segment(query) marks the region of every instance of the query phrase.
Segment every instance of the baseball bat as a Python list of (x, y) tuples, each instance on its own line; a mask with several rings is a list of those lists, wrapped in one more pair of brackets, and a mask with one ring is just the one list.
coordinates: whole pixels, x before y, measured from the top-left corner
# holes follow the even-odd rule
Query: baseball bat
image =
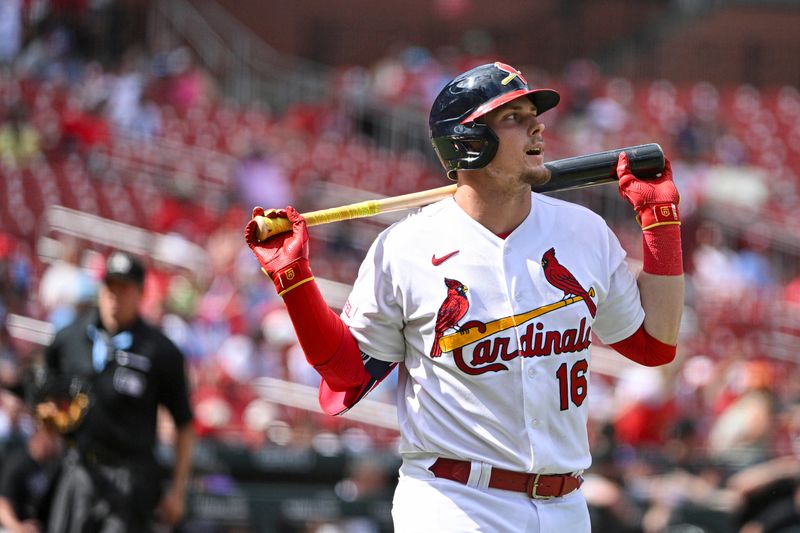
[[(534, 192), (544, 193), (562, 191), (608, 183), (617, 180), (616, 169), (619, 154), (624, 151), (627, 153), (632, 171), (637, 178), (645, 180), (655, 179), (664, 169), (665, 159), (661, 148), (656, 142), (551, 161), (545, 164), (552, 175), (547, 183), (531, 187)], [(453, 195), (456, 190), (456, 184), (378, 200), (365, 201), (332, 208), (304, 213), (303, 216), (308, 226), (318, 225), (370, 216), (423, 206)], [(291, 231), (291, 225), (286, 218), (256, 217), (259, 230), (259, 239), (262, 241), (276, 234)]]

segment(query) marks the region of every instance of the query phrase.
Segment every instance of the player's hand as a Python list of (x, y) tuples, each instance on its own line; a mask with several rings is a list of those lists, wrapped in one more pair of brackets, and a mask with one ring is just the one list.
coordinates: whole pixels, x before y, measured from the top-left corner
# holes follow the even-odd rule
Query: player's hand
[(637, 218), (644, 229), (650, 229), (655, 224), (680, 224), (680, 219), (677, 207), (681, 199), (673, 181), (671, 163), (665, 158), (665, 167), (659, 178), (647, 181), (636, 179), (631, 170), (627, 155), (624, 151), (619, 154), (617, 169), (620, 195), (632, 205), (637, 214)]
[[(271, 210), (265, 213), (263, 207), (254, 207), (252, 214), (252, 218), (245, 228), (244, 234), (246, 242), (256, 256), (264, 272), (273, 279), (275, 274), (300, 259), (308, 259), (309, 253), (308, 234), (305, 220), (293, 207), (289, 206), (284, 210)], [(262, 242), (258, 241), (258, 227), (255, 220), (255, 216), (264, 216), (268, 218), (287, 218), (292, 224), (292, 231), (275, 235)]]
[[(266, 213), (260, 206), (253, 209), (253, 218), (245, 228), (245, 240), (258, 259), (263, 271), (272, 279), (279, 295), (283, 296), (293, 289), (313, 279), (308, 260), (309, 250), (307, 227), (304, 218), (294, 208), (290, 206), (283, 210), (272, 210)], [(263, 242), (258, 241), (258, 227), (254, 217), (265, 216), (269, 218), (286, 217), (292, 225), (292, 232), (276, 234)]]

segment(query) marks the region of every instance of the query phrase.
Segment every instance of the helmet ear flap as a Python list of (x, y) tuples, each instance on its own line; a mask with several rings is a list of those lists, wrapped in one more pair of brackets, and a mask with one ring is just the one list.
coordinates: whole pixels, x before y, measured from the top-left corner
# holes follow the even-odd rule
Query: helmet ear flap
[(441, 163), (445, 168), (449, 179), (455, 181), (457, 178), (455, 174), (457, 170), (470, 170), (482, 168), (489, 164), (497, 152), (499, 140), (492, 130), (486, 125), (476, 124), (470, 128), (460, 127), (461, 132), (452, 135), (434, 138), (432, 140), (433, 147)]

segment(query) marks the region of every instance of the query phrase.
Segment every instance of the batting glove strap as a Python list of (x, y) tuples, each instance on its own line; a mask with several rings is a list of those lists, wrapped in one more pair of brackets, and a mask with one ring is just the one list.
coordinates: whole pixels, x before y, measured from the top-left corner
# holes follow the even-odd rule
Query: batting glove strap
[(642, 209), (637, 216), (637, 221), (641, 226), (643, 231), (650, 230), (662, 226), (677, 225), (681, 224), (678, 205), (674, 203), (658, 203), (660, 204), (647, 205)]
[[(283, 296), (297, 287), (315, 279), (310, 269), (309, 260), (302, 258), (276, 270), (271, 276), (279, 296)], [(268, 275), (267, 271), (263, 271)]]

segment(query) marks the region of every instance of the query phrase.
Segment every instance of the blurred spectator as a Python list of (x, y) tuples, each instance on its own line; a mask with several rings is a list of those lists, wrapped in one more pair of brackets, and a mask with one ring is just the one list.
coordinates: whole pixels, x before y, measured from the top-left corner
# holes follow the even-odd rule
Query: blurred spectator
[(84, 66), (82, 61), (74, 54), (75, 40), (75, 34), (68, 26), (63, 24), (56, 17), (46, 17), (36, 35), (28, 42), (20, 53), (15, 64), (15, 69), (23, 75), (29, 75), (57, 82), (75, 82), (80, 80)]
[(192, 397), (192, 402), (195, 412), (194, 427), (198, 438), (216, 438), (225, 426), (229, 424), (232, 418), (232, 409), (218, 387), (217, 382), (219, 377), (217, 369), (208, 361), (195, 366), (195, 385)]
[(251, 431), (247, 419), (248, 409), (256, 402), (260, 401), (248, 381), (238, 381), (229, 372), (225, 365), (231, 365), (221, 360), (206, 362), (209, 380), (205, 380), (193, 396), (193, 402), (196, 406), (197, 414), (195, 424), (198, 434), (235, 446), (242, 444), (256, 448), (262, 444), (264, 434), (262, 430)]
[(606, 85), (605, 94), (592, 99), (589, 104), (587, 110), (593, 128), (597, 128), (607, 135), (621, 132), (629, 123), (630, 119), (628, 111), (631, 107), (633, 96), (633, 88), (628, 80), (621, 78), (615, 78), (608, 81)]
[(751, 360), (731, 368), (737, 395), (718, 416), (710, 428), (708, 440), (709, 456), (723, 466), (731, 470), (742, 468), (770, 459), (772, 455), (772, 441), (775, 434), (776, 412), (775, 397), (772, 387), (774, 383), (774, 375), (770, 362), (759, 360)]
[(397, 103), (407, 89), (408, 83), (408, 76), (403, 67), (399, 49), (395, 54), (387, 54), (372, 67), (372, 82), (373, 92), (380, 98), (391, 103)]
[(80, 95), (85, 107), (90, 108), (107, 101), (112, 90), (114, 79), (113, 75), (105, 70), (99, 63), (87, 63), (83, 71), (82, 78), (80, 81), (81, 89)]
[(130, 3), (117, 0), (103, 0), (86, 2), (87, 11), (86, 15), (87, 51), (90, 57), (94, 57), (107, 64), (118, 62), (125, 51), (125, 47), (131, 39), (131, 29), (136, 26), (136, 3)]
[[(264, 361), (264, 375), (281, 379), (288, 379), (287, 373), (302, 372), (306, 375), (304, 368), (298, 364), (298, 369), (291, 367), (296, 362), (290, 356), (295, 349), (296, 337), (289, 315), (284, 306), (277, 306), (265, 313), (261, 324), (262, 334), (264, 340), (263, 349), (259, 355)], [(306, 382), (302, 380), (297, 382)]]
[(39, 301), (48, 319), (57, 331), (72, 322), (78, 313), (85, 309), (87, 303), (92, 301), (95, 292), (94, 282), (80, 266), (81, 246), (77, 239), (70, 237), (64, 237), (59, 243), (58, 256), (44, 271), (39, 284)]
[(23, 35), (22, 18), (22, 14), (23, 0), (0, 0), (0, 67), (10, 64), (16, 57), (20, 49)]
[(22, 103), (18, 102), (9, 109), (4, 120), (0, 126), (0, 167), (5, 166), (13, 168), (25, 165), (41, 154), (40, 137), (38, 133), (28, 120), (28, 112)]
[(715, 158), (721, 165), (736, 166), (742, 166), (746, 164), (748, 159), (746, 149), (742, 142), (734, 135), (727, 133), (723, 133), (715, 140), (714, 153)]
[[(789, 303), (800, 306), (800, 269), (797, 269), (783, 289), (783, 300)], [(797, 267), (800, 267), (799, 263)]]
[(239, 202), (247, 209), (258, 206), (281, 209), (293, 204), (292, 184), (277, 159), (271, 156), (263, 145), (254, 144), (246, 154), (241, 158), (234, 175)]
[(734, 474), (728, 481), (728, 487), (738, 492), (742, 500), (738, 515), (740, 528), (740, 533), (793, 533), (800, 530), (800, 460), (796, 457), (786, 456), (752, 466)]
[(38, 422), (34, 431), (25, 444), (16, 449), (4, 460), (0, 477), (0, 525), (11, 533), (38, 533), (44, 530), (47, 523), (52, 486), (57, 474), (58, 460), (61, 450), (61, 438), (55, 431)]
[[(393, 486), (389, 481), (386, 467), (380, 462), (366, 455), (355, 458), (349, 466), (346, 477), (337, 483), (334, 489), (338, 497), (343, 501), (351, 504), (374, 505), (392, 499)], [(376, 533), (380, 531), (379, 525), (369, 517), (354, 517), (341, 520), (339, 525), (343, 531), (362, 533)]]
[(26, 243), (17, 240), (7, 234), (0, 232), (0, 323), (4, 320), (6, 311), (21, 313), (31, 306), (30, 290), (33, 283), (34, 275), (29, 249)]
[(735, 255), (732, 249), (725, 243), (723, 234), (718, 224), (709, 221), (703, 223), (698, 229), (696, 234), (697, 244), (691, 257), (694, 267), (694, 271), (692, 275), (694, 285), (699, 293), (719, 298), (720, 296), (735, 297), (742, 288), (743, 283), (735, 265)]
[(645, 367), (633, 367), (621, 376), (618, 386), (618, 405), (614, 428), (614, 432), (619, 442), (640, 449), (659, 449), (665, 442), (677, 415), (674, 398), (669, 392), (663, 370)]
[(133, 127), (138, 119), (139, 103), (144, 91), (145, 79), (140, 70), (140, 59), (132, 53), (124, 58), (118, 72), (112, 81), (108, 101), (108, 115), (112, 124), (120, 130), (125, 131)]
[(761, 227), (754, 226), (745, 230), (739, 238), (739, 248), (734, 259), (734, 267), (737, 272), (737, 276), (741, 279), (745, 286), (760, 292), (773, 288), (777, 280), (773, 267), (767, 255), (769, 247), (768, 229)]
[(215, 212), (204, 206), (197, 203), (195, 198), (196, 186), (199, 178), (191, 162), (181, 162), (172, 174), (169, 183), (153, 201), (155, 205), (153, 214), (147, 222), (150, 230), (160, 233), (174, 233), (192, 242), (205, 239), (213, 230), (217, 222), (215, 218)]
[(160, 109), (146, 92), (142, 92), (139, 97), (136, 103), (135, 112), (136, 119), (123, 130), (134, 139), (148, 141), (153, 139), (162, 133), (162, 115)]
[(82, 100), (76, 96), (71, 99), (70, 104), (64, 113), (62, 123), (62, 138), (68, 147), (83, 151), (100, 146), (106, 147), (110, 146), (112, 138), (111, 131), (105, 116), (105, 101), (97, 103), (87, 108)]
[[(3, 383), (3, 387), (0, 387), (0, 456), (4, 455), (8, 450), (15, 449), (24, 443), (28, 436), (30, 428), (30, 418), (19, 393), (8, 391), (9, 383)], [(6, 366), (5, 361), (2, 366)]]
[(619, 480), (611, 479), (591, 472), (584, 475), (585, 481), (581, 489), (586, 498), (590, 513), (593, 531), (600, 532), (641, 533), (642, 508), (626, 491), (624, 484)]
[(596, 87), (599, 81), (599, 68), (595, 63), (587, 59), (578, 59), (570, 62), (564, 67), (563, 78), (564, 88), (562, 92), (567, 108), (565, 112), (572, 116), (582, 116), (587, 110), (590, 103), (596, 96)]
[(214, 99), (216, 92), (213, 82), (207, 73), (196, 62), (193, 51), (187, 47), (182, 47), (174, 50), (168, 55), (167, 70), (168, 76), (165, 90), (166, 102), (177, 110), (179, 114), (183, 115), (191, 108), (200, 105), (205, 104)]

